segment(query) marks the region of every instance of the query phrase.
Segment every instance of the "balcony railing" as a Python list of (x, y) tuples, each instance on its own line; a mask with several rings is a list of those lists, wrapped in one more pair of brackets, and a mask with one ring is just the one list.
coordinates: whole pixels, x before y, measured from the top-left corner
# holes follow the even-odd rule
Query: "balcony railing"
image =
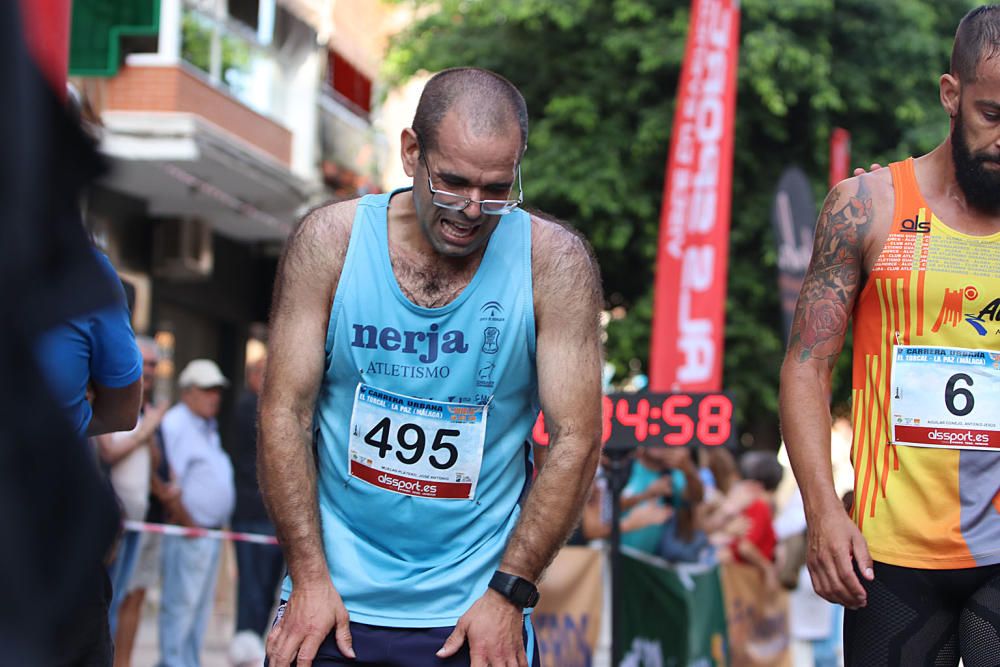
[(259, 113), (278, 118), (273, 88), (278, 82), (279, 69), (270, 48), (261, 44), (253, 30), (224, 15), (214, 15), (189, 0), (184, 3), (181, 25), (181, 59), (204, 73), (213, 84), (222, 86), (236, 98)]

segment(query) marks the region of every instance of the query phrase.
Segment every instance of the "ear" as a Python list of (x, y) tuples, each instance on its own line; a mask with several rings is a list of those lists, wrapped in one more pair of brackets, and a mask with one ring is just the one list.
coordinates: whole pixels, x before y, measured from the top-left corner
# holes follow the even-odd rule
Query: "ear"
[(404, 128), (401, 133), (401, 159), (404, 171), (408, 177), (414, 177), (420, 157), (420, 149), (416, 134), (412, 128)]
[(940, 78), (940, 98), (942, 105), (952, 119), (958, 116), (959, 111), (961, 91), (961, 83), (956, 77), (949, 73), (945, 73)]

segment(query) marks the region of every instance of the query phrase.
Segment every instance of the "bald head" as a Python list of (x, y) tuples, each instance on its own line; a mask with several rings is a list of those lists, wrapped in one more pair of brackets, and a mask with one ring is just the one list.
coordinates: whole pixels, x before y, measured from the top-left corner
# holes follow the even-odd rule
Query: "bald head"
[(515, 129), (520, 133), (520, 144), (522, 154), (527, 142), (528, 130), (528, 118), (526, 105), (522, 95), (512, 83), (498, 74), (480, 68), (453, 68), (438, 73), (428, 81), (421, 95), (412, 125), (424, 150), (432, 150), (437, 147), (439, 126), (447, 113), (453, 110), (458, 112), (473, 133), (480, 136), (498, 136)]
[(963, 18), (957, 29), (951, 60), (951, 74), (964, 83), (970, 83), (976, 81), (978, 66), (991, 58), (1000, 58), (1000, 5), (994, 4), (982, 6), (971, 11)]

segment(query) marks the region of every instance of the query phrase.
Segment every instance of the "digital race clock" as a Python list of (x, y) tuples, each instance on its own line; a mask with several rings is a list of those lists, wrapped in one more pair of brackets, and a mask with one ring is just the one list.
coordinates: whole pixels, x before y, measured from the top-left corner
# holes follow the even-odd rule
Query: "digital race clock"
[[(731, 445), (734, 437), (732, 399), (725, 393), (617, 393), (604, 396), (602, 402), (602, 445), (608, 448), (632, 448), (638, 445), (661, 445), (678, 446), (695, 445), (710, 446)], [(544, 416), (540, 414), (532, 433), (535, 443), (549, 445), (549, 435), (545, 429)]]

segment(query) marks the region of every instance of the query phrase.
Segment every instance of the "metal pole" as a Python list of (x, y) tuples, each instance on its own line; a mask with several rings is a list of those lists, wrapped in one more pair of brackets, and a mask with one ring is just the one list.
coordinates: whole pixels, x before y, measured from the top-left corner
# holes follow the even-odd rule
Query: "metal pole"
[(620, 579), (621, 557), (620, 551), (621, 535), (620, 527), (621, 509), (621, 496), (630, 476), (632, 459), (630, 455), (635, 447), (621, 448), (608, 448), (604, 450), (610, 462), (606, 470), (608, 477), (608, 488), (611, 494), (612, 504), (611, 531), (610, 535), (611, 601), (611, 664), (617, 666), (621, 650), (620, 623)]

